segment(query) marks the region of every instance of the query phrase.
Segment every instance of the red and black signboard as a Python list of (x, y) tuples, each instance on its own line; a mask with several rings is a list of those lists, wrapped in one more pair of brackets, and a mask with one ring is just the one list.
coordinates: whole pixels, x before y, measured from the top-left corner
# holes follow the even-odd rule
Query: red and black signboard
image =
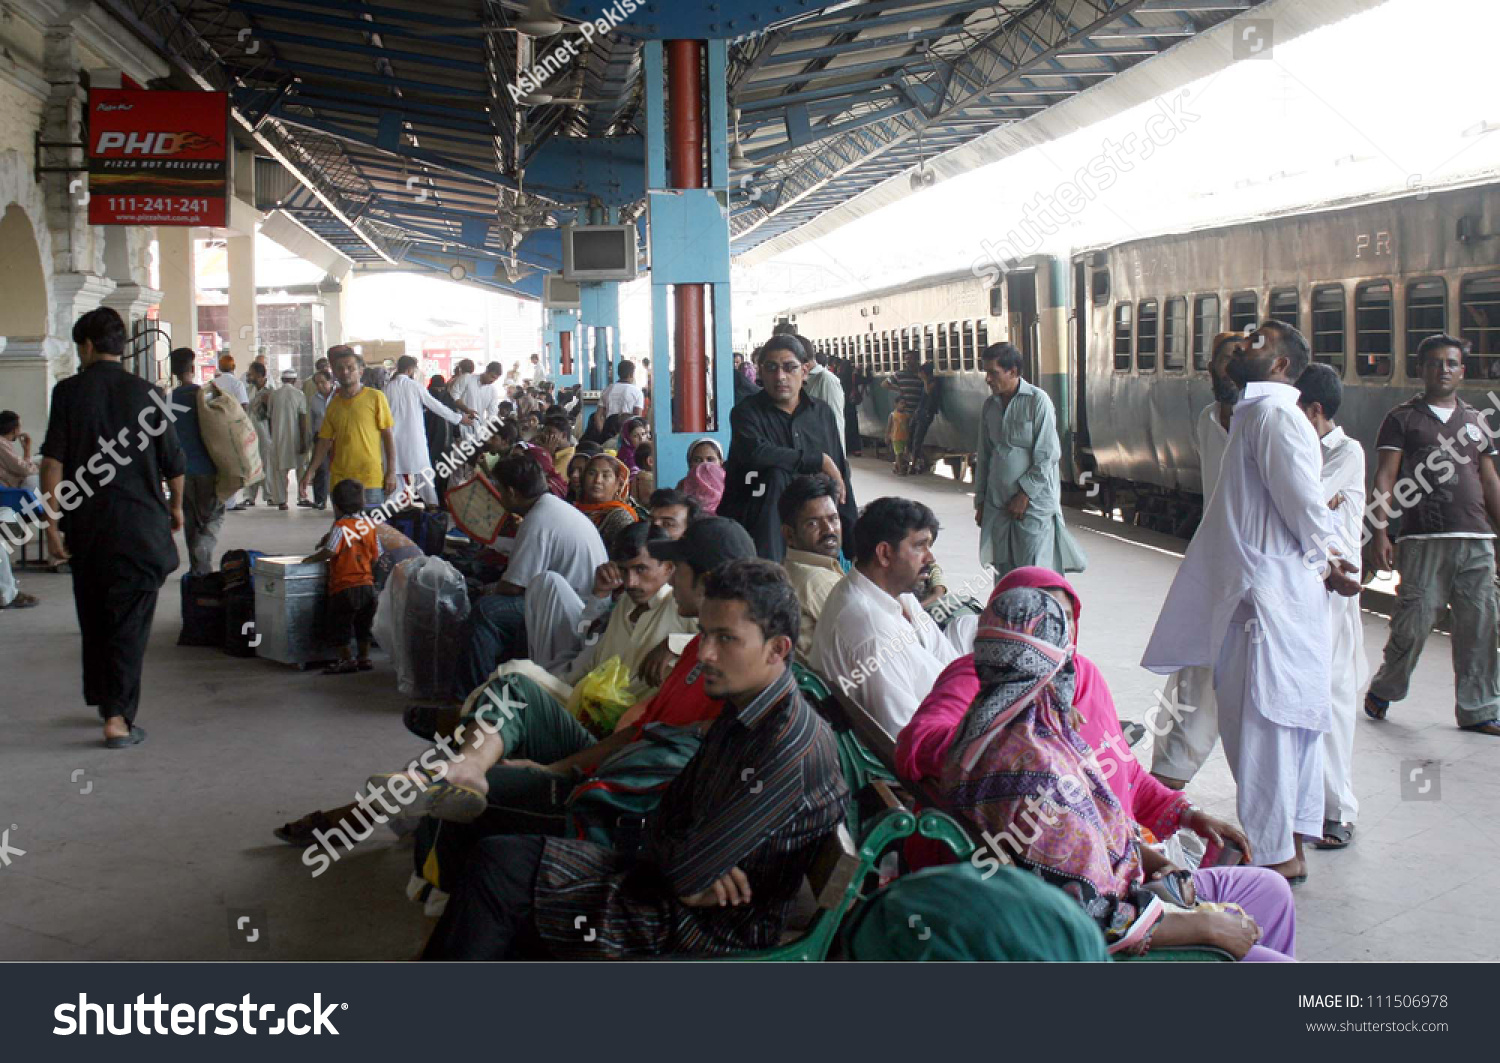
[(146, 225), (223, 226), (226, 222), (228, 174), (228, 100), (226, 94), (188, 91), (153, 91), (129, 89), (91, 89), (89, 95), (89, 223), (95, 225)]

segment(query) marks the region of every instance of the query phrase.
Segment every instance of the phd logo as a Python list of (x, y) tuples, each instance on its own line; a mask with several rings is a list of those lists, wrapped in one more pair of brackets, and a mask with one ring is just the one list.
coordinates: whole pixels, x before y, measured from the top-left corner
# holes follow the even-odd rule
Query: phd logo
[(1236, 21), (1233, 25), (1232, 56), (1235, 61), (1250, 59), (1270, 59), (1272, 55), (1273, 33), (1273, 21), (1268, 19), (1245, 19)]
[(1400, 764), (1400, 787), (1402, 799), (1408, 801), (1441, 801), (1441, 764), (1425, 760), (1402, 760)]

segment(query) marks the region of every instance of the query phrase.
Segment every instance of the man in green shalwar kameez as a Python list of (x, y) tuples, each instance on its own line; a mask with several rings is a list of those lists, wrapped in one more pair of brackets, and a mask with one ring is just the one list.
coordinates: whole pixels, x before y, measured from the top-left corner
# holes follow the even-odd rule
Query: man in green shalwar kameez
[(1022, 354), (1010, 343), (996, 343), (983, 351), (982, 363), (991, 392), (982, 409), (975, 478), (976, 523), (981, 527), (980, 561), (993, 566), (996, 581), (1017, 567), (1042, 566), (1061, 573), (1084, 571), (1086, 558), (1067, 530), (1061, 513), (1059, 466), (1061, 447), (1053, 404), (1046, 393), (1022, 379)]

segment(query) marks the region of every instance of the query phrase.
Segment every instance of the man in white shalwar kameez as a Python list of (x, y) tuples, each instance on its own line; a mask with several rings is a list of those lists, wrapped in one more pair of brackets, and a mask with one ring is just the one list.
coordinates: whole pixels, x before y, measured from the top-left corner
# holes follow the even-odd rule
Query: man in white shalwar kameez
[[(1359, 805), (1352, 788), (1352, 757), (1357, 708), (1370, 672), (1365, 654), (1359, 597), (1332, 599), (1332, 727), (1323, 737), (1324, 777), (1324, 825), (1318, 848), (1337, 849), (1351, 844)], [(1323, 459), (1321, 482), (1327, 503), (1340, 519), (1345, 542), (1360, 543), (1366, 502), (1365, 458), (1363, 448), (1334, 422), (1342, 397), (1342, 385), (1336, 372), (1330, 366), (1313, 364), (1298, 378), (1299, 405), (1319, 436)]]
[[(1180, 790), (1185, 788), (1209, 757), (1218, 738), (1218, 716), (1213, 691), (1213, 669), (1207, 666), (1182, 669), (1170, 676), (1162, 690), (1163, 708), (1153, 726), (1156, 735), (1152, 757), (1152, 774), (1166, 786)], [(1227, 444), (1232, 413), (1242, 388), (1226, 375), (1227, 364), (1243, 335), (1226, 331), (1215, 336), (1207, 369), (1215, 398), (1201, 410), (1194, 425), (1193, 441), (1199, 460), (1203, 503), (1205, 509), (1217, 485)]]
[(408, 354), (397, 360), (396, 370), (384, 389), (393, 420), (394, 454), (393, 472), (398, 480), (398, 490), (408, 494), (414, 494), (429, 506), (438, 506), (425, 425), (424, 410), (431, 411), (450, 423), (469, 423), (467, 415), (452, 409), (440, 402), (415, 380), (418, 360)]
[(1351, 596), (1359, 592), (1354, 546), (1342, 542), (1342, 523), (1324, 500), (1318, 437), (1297, 407), (1298, 391), (1291, 385), (1311, 360), (1307, 343), (1295, 329), (1275, 321), (1262, 324), (1236, 351), (1228, 372), (1246, 388), (1236, 407), (1219, 483), (1171, 586), (1141, 664), (1162, 675), (1190, 666), (1213, 665), (1221, 737), (1238, 790), (1236, 811), (1251, 845), (1250, 861), (1276, 869), (1295, 885), (1306, 878), (1301, 837), (1320, 838), (1323, 819), (1322, 736), (1331, 726), (1331, 617), (1329, 589)]
[(1021, 379), (1022, 355), (1012, 344), (998, 343), (986, 348), (981, 359), (991, 394), (982, 406), (975, 472), (975, 517), (981, 529), (980, 562), (993, 566), (996, 581), (1017, 567), (1040, 566), (1062, 573), (1084, 571), (1086, 559), (1066, 528), (1061, 512), (1059, 462), (1062, 453), (1053, 404), (1047, 394)]
[(310, 438), (307, 402), (302, 391), (297, 385), (295, 370), (283, 370), (280, 384), (262, 386), (251, 399), (250, 411), (260, 437), (260, 449), (265, 470), (264, 489), (267, 504), (287, 509), (287, 477), (298, 469), (305, 441)]

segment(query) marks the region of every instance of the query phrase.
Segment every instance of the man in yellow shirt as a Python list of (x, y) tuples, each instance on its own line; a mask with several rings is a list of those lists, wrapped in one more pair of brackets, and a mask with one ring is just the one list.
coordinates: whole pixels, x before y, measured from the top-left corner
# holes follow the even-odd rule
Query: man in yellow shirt
[(300, 482), (300, 490), (305, 491), (315, 471), (332, 450), (333, 458), (330, 473), (330, 483), (352, 478), (364, 486), (366, 508), (383, 505), (387, 495), (395, 493), (393, 418), (383, 392), (362, 385), (363, 359), (348, 345), (339, 345), (329, 349), (330, 368), (339, 386), (338, 392), (329, 400), (312, 459)]

